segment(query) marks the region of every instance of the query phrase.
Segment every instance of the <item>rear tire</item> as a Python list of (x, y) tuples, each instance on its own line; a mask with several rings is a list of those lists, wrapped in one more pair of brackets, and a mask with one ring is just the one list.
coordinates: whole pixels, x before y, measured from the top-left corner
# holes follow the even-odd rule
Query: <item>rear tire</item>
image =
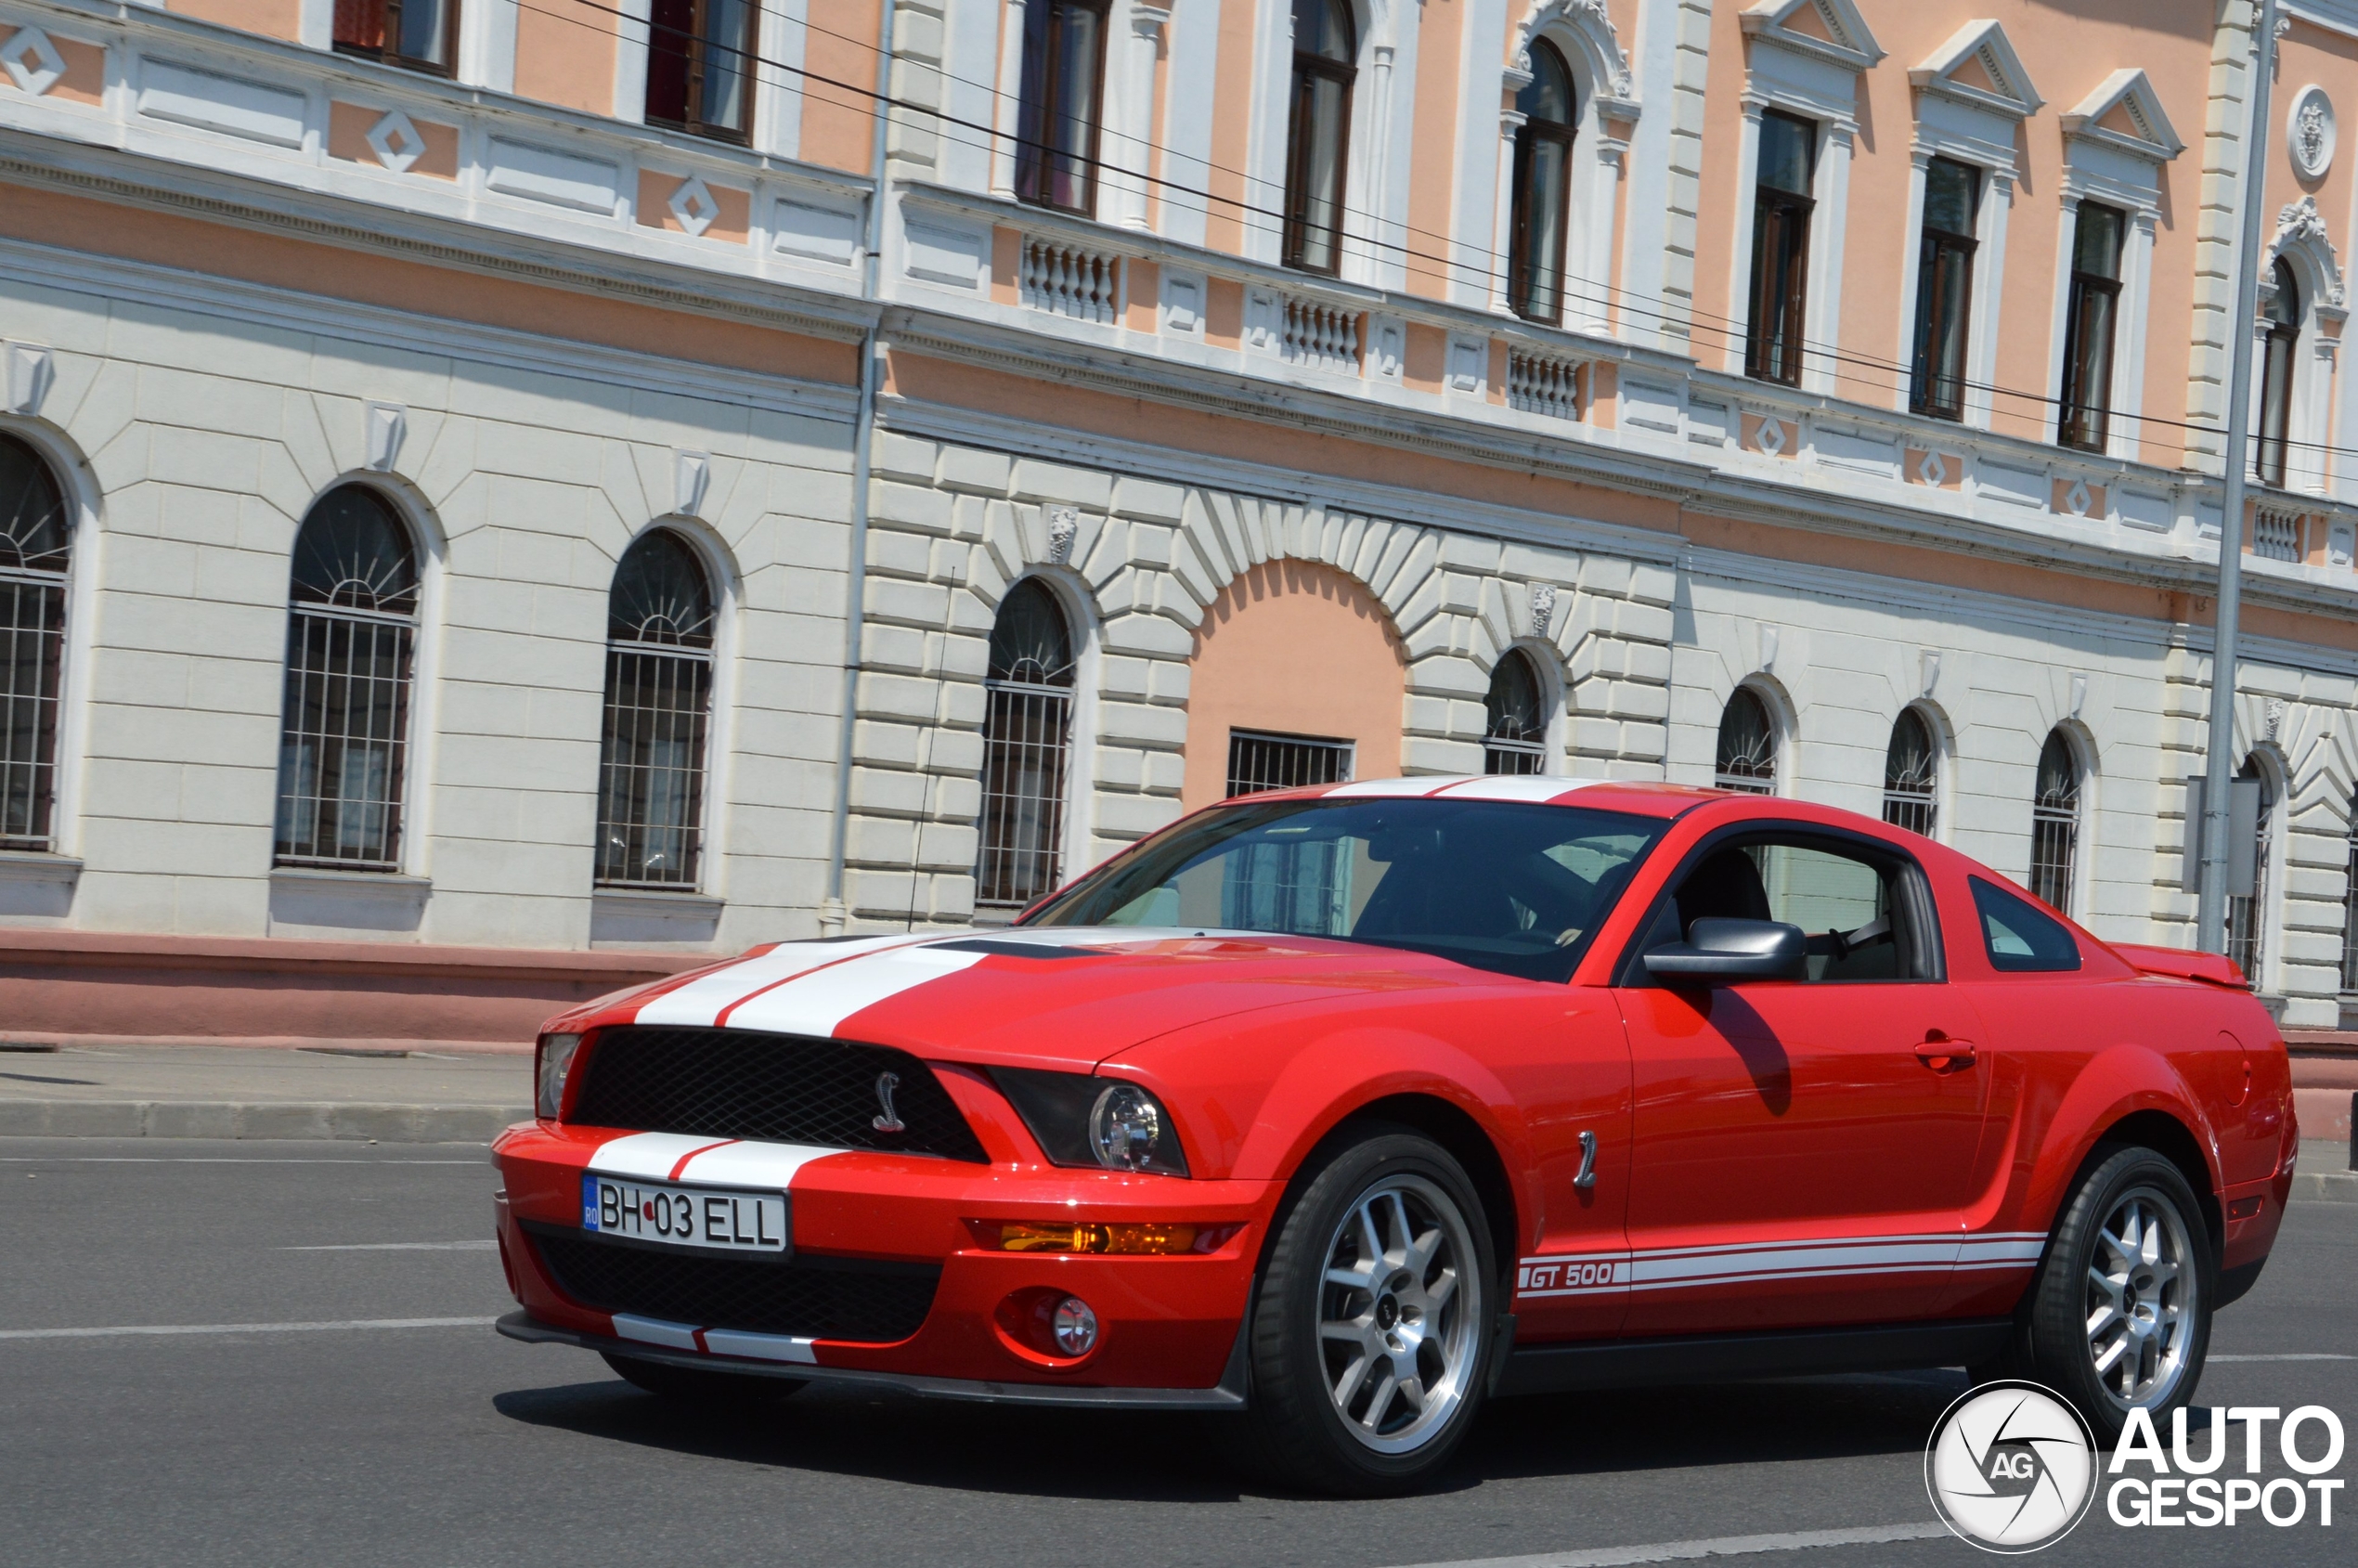
[(2218, 1288), (2215, 1254), (2202, 1206), (2177, 1165), (2155, 1150), (2131, 1147), (2100, 1151), (2060, 1212), (2045, 1261), (2025, 1302), (2018, 1348), (2000, 1375), (2023, 1375), (2053, 1388), (2080, 1410), (2105, 1445), (2118, 1441), (2132, 1408), (2145, 1408), (2159, 1422), (2192, 1399), (2204, 1365)]
[(1249, 1329), (1251, 1401), (1247, 1416), (1258, 1469), (1274, 1479), (1317, 1493), (1354, 1497), (1394, 1496), (1417, 1490), (1449, 1458), (1471, 1425), (1487, 1385), (1498, 1275), (1487, 1220), (1471, 1182), (1446, 1150), (1419, 1134), (1385, 1125), (1332, 1154), (1310, 1180), (1282, 1223), (1253, 1300)]
[(618, 1375), (643, 1391), (671, 1402), (708, 1408), (753, 1408), (777, 1403), (806, 1385), (799, 1380), (693, 1367), (602, 1352), (602, 1360)]

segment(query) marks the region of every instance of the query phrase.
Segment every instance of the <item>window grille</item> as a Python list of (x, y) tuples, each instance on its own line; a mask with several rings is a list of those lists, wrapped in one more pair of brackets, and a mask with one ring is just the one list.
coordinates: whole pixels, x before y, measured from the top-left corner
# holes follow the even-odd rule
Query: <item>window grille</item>
[(1352, 742), (1231, 730), (1226, 792), (1230, 797), (1262, 792), (1345, 782), (1352, 777), (1354, 746)]
[(2029, 890), (2054, 908), (2067, 914), (2071, 912), (2080, 815), (2081, 782), (2078, 758), (2069, 742), (2060, 731), (2051, 732), (2041, 753), (2035, 783)]
[(46, 466), (27, 446), (0, 435), (0, 849), (41, 851), (52, 847), (70, 533), (62, 494)]
[(1763, 699), (1752, 690), (1741, 687), (1730, 696), (1718, 732), (1715, 784), (1721, 789), (1768, 796), (1776, 793), (1776, 731)]
[(1581, 367), (1579, 361), (1509, 348), (1507, 399), (1513, 408), (1575, 421), (1580, 418), (1578, 374)]
[(2358, 795), (2352, 795), (2349, 814), (2349, 846), (2343, 910), (2344, 919), (2341, 968), (2341, 990), (2346, 992), (2358, 991)]
[(1548, 718), (1538, 679), (1524, 653), (1510, 650), (1496, 663), (1486, 697), (1485, 774), (1537, 775), (1545, 772)]
[(2261, 782), (2261, 797), (2257, 814), (2253, 890), (2249, 896), (2229, 898), (2228, 903), (2228, 955), (2256, 987), (2261, 983), (2265, 918), (2270, 890), (2270, 852), (2275, 800), (2272, 784), (2258, 757), (2248, 757), (2238, 777)]
[(1053, 314), (1101, 324), (1111, 324), (1115, 321), (1120, 268), (1119, 256), (1037, 239), (1026, 239), (1023, 246), (1020, 277), (1020, 297), (1026, 305)]
[(1918, 711), (1903, 710), (1894, 726), (1887, 751), (1883, 806), (1884, 821), (1928, 837), (1933, 835), (1936, 823), (1936, 787), (1937, 754), (1929, 727)]
[(399, 868), (407, 734), (418, 598), (417, 566), (407, 531), (383, 500), (359, 486), (344, 486), (319, 499), (297, 535), (292, 569), (275, 847), (276, 863), (390, 872)]
[(1069, 626), (1052, 591), (1035, 578), (1018, 582), (1003, 603), (993, 627), (985, 688), (984, 762), (976, 900), (978, 907), (1021, 908), (1056, 888), (1059, 882), (1075, 669)]
[(715, 604), (708, 578), (692, 546), (668, 528), (643, 534), (622, 557), (610, 592), (607, 664), (602, 742), (595, 880), (599, 887), (693, 888), (701, 875), (702, 818), (712, 689)]
[(2254, 513), (2253, 553), (2261, 559), (2298, 564), (2301, 559), (2302, 518), (2299, 515), (2259, 507)]

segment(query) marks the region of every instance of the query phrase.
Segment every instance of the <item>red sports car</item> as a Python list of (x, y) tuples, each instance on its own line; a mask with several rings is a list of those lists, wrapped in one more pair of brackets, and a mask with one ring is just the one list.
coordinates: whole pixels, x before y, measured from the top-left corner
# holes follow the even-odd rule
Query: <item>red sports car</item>
[(498, 1235), (517, 1312), (503, 1333), (593, 1348), (630, 1380), (668, 1396), (746, 1398), (818, 1379), (973, 1400), (1235, 1411), (1267, 1464), (1300, 1484), (1357, 1495), (1408, 1488), (1447, 1458), (1487, 1393), (1945, 1364), (2031, 1377), (2066, 1393), (2104, 1434), (2193, 1395), (2214, 1311), (2251, 1287), (2277, 1232), (2297, 1149), (2286, 1049), (2269, 1017), (2223, 959), (2101, 942), (1967, 857), (1876, 821), (1794, 801), (1656, 784), (1487, 778), (1390, 780), (1248, 797), (1192, 814), (996, 931), (786, 942), (560, 1016), (538, 1043), (538, 1117), (500, 1137)]

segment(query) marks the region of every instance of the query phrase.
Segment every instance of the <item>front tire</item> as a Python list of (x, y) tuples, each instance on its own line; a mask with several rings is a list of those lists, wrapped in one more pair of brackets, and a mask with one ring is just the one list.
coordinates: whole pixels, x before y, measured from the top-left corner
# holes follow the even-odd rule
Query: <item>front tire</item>
[(1282, 1224), (1253, 1301), (1249, 1339), (1252, 1396), (1248, 1415), (1263, 1471), (1315, 1492), (1359, 1497), (1399, 1495), (1416, 1489), (1450, 1458), (1471, 1426), (1487, 1383), (1496, 1264), (1481, 1199), (1457, 1160), (1432, 1141), (1405, 1130), (1373, 1128), (1318, 1169)]
[(805, 1385), (802, 1380), (688, 1367), (602, 1352), (599, 1353), (612, 1370), (637, 1387), (668, 1402), (711, 1409), (751, 1409), (777, 1403)]
[(2025, 1304), (2026, 1357), (2029, 1375), (2065, 1396), (2087, 1417), (2103, 1444), (2117, 1443), (2133, 1408), (2146, 1408), (2158, 1422), (2191, 1401), (2203, 1367), (2218, 1290), (2216, 1261), (2203, 1210), (2178, 1166), (2153, 1149), (2125, 1147), (2102, 1158), (2086, 1173), (2061, 1212), (2044, 1264)]

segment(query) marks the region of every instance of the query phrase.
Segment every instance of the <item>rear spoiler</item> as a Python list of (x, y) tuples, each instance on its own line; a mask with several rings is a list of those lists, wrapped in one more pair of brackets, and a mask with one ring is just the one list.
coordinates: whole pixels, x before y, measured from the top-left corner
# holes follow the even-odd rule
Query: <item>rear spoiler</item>
[(2142, 973), (2184, 978), (2248, 991), (2251, 987), (2240, 968), (2226, 957), (2190, 950), (2135, 944), (2107, 943), (2116, 954)]

